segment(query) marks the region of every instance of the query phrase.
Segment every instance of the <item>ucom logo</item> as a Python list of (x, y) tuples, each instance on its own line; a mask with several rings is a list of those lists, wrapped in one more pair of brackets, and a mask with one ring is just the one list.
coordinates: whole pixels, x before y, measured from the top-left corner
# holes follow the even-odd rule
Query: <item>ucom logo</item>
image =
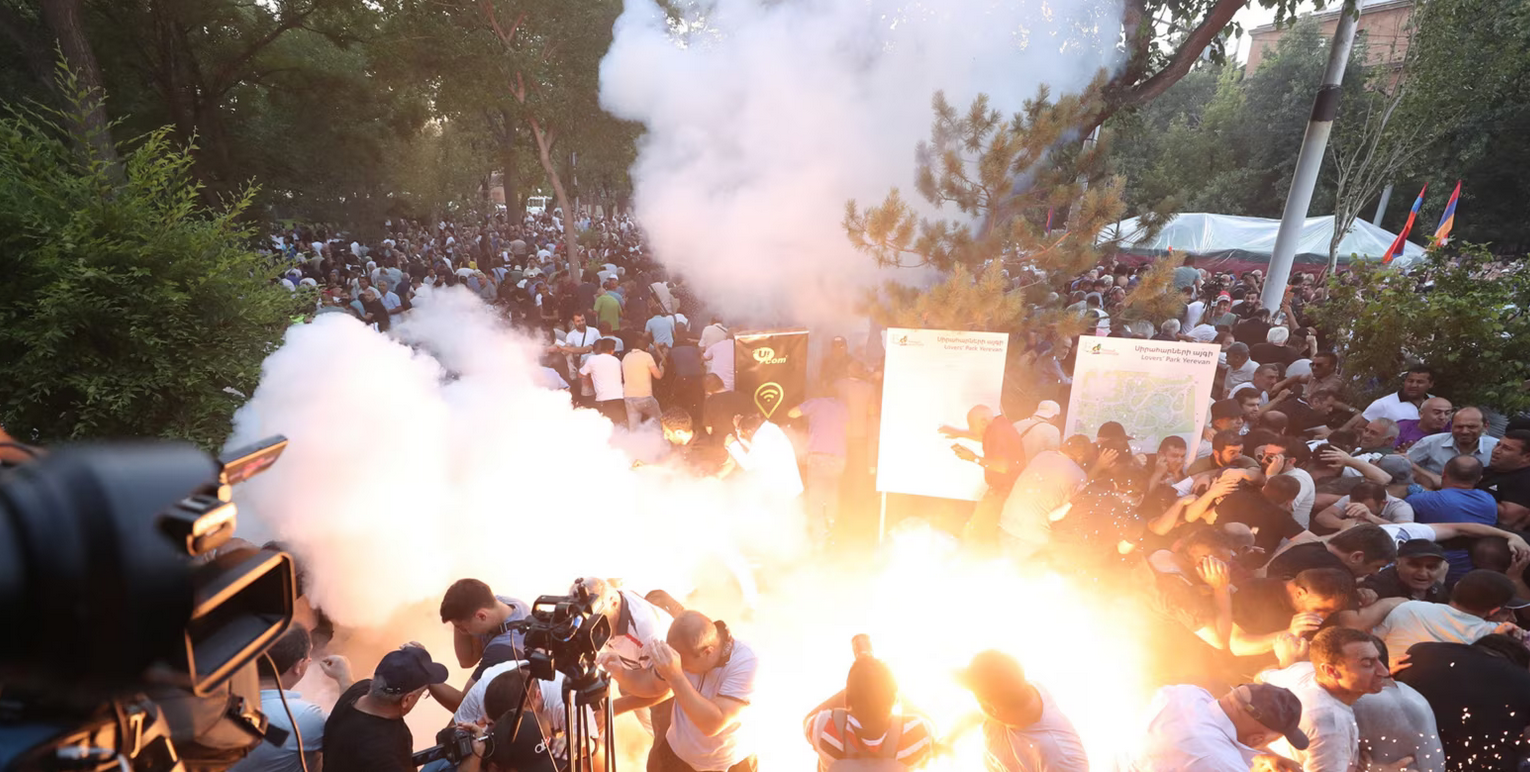
[(763, 346), (753, 350), (752, 355), (755, 360), (761, 364), (782, 364), (786, 362), (786, 357), (777, 357), (773, 348), (767, 346)]

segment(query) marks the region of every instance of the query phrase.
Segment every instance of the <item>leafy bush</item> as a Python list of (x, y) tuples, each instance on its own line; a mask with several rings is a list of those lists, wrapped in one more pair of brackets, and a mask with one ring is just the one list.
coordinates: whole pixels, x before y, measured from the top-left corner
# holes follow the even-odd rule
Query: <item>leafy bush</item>
[(1437, 370), (1435, 393), (1450, 399), (1456, 406), (1481, 405), (1512, 415), (1530, 408), (1530, 391), (1524, 387), (1530, 376), (1530, 272), (1507, 273), (1487, 281), (1481, 278), (1492, 258), (1486, 246), (1463, 244), (1450, 251), (1431, 250), (1425, 268), (1412, 274), (1373, 265), (1352, 263), (1354, 270), (1330, 281), (1330, 299), (1313, 309), (1317, 323), (1330, 332), (1348, 375), (1357, 379), (1361, 399), (1373, 398), (1398, 387), (1402, 369), (1414, 362), (1424, 362)]
[(250, 393), (258, 379), (261, 361), (280, 339), (295, 309), (293, 295), (271, 282), (272, 266), (246, 246), (253, 235), (236, 221), (252, 194), (218, 208), (204, 205), (190, 175), (191, 151), (171, 146), (166, 128), (119, 147), (120, 168), (73, 139), (65, 128), (98, 96), (80, 88), (66, 73), (60, 81), (74, 101), (66, 113), (35, 106), (0, 114), (0, 286), (0, 420), (16, 437), (43, 443), (90, 437), (153, 435), (187, 439), (209, 448), (221, 445), (241, 397), (227, 389)]

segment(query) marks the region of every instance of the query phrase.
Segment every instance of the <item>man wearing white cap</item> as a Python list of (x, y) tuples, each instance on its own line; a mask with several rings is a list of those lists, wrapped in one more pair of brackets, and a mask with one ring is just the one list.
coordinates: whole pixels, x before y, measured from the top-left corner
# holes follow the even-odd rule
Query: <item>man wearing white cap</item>
[(1061, 433), (1059, 428), (1051, 422), (1060, 414), (1060, 407), (1057, 402), (1050, 400), (1043, 400), (1038, 405), (1034, 413), (1029, 417), (1015, 423), (1015, 428), (1021, 439), (1026, 461), (1033, 458), (1045, 451), (1058, 449), (1061, 442)]

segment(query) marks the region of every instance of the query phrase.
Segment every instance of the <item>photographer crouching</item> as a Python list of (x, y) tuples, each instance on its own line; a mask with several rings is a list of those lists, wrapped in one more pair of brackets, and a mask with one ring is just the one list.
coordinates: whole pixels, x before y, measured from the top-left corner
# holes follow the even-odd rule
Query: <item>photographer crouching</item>
[[(496, 717), (485, 726), (473, 721), (464, 721), (461, 712), (457, 715), (455, 728), (472, 736), (471, 749), (455, 767), (456, 772), (556, 772), (570, 768), (567, 716), (561, 680), (545, 681), (533, 678), (525, 667), (513, 667), (489, 678), (481, 693), (483, 714)], [(601, 736), (593, 730), (587, 738), (587, 755), (595, 772), (605, 772), (606, 756), (601, 751)], [(597, 715), (590, 706), (584, 706), (586, 727), (598, 727)], [(524, 703), (524, 708), (517, 728), (516, 712)]]
[(714, 622), (696, 611), (685, 611), (676, 618), (664, 640), (653, 640), (644, 647), (657, 675), (669, 685), (674, 695), (674, 708), (669, 729), (656, 739), (647, 764), (647, 772), (754, 772), (757, 768), (754, 745), (739, 728), (753, 696), (758, 659), (749, 646), (733, 638), (724, 623)]

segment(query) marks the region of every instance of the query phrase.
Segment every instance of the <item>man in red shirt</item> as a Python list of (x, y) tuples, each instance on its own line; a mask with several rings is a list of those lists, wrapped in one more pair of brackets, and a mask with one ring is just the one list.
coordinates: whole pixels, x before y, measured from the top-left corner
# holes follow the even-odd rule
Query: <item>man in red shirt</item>
[(983, 404), (968, 410), (966, 431), (950, 426), (942, 426), (940, 432), (950, 438), (963, 438), (982, 442), (982, 456), (958, 442), (952, 445), (953, 452), (960, 458), (983, 467), (987, 489), (964, 530), (964, 540), (971, 544), (992, 544), (999, 517), (1012, 487), (1019, 476), (1025, 461), (1023, 441), (1011, 421)]

